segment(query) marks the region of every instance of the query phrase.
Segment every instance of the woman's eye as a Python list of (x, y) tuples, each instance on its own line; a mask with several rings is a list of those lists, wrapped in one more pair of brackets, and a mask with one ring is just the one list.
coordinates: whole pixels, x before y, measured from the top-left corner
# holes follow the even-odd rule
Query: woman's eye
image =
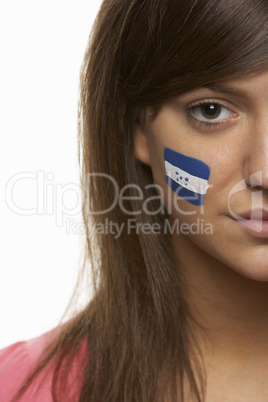
[(188, 120), (193, 125), (202, 130), (211, 129), (216, 129), (219, 127), (223, 127), (234, 119), (238, 118), (238, 114), (234, 112), (219, 102), (215, 100), (211, 99), (206, 99), (208, 100), (197, 101), (186, 107), (186, 116)]
[(213, 103), (208, 103), (198, 106), (193, 106), (190, 108), (191, 112), (198, 120), (205, 121), (214, 121), (223, 120), (231, 116), (232, 112), (227, 108), (219, 104)]

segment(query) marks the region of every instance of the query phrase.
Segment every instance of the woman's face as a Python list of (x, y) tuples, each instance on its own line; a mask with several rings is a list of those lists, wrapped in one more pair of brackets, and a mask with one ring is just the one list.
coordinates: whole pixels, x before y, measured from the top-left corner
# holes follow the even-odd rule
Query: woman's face
[[(263, 281), (268, 280), (268, 71), (257, 74), (196, 89), (176, 97), (165, 103), (154, 120), (150, 120), (148, 111), (144, 127), (137, 127), (135, 131), (135, 154), (138, 159), (151, 166), (155, 183), (162, 187), (165, 195), (163, 203), (167, 204), (171, 193), (172, 197), (171, 221), (178, 220), (180, 225), (184, 224), (184, 229), (178, 237), (178, 244), (182, 241), (193, 251), (198, 247), (213, 257), (246, 276), (255, 279)], [(202, 162), (210, 172), (208, 180), (209, 187), (203, 198), (204, 205), (196, 205), (172, 191), (167, 182), (166, 176), (165, 151), (167, 147), (180, 167), (180, 160), (185, 157), (189, 162), (189, 173), (194, 162), (197, 171)], [(187, 175), (187, 162), (183, 169)], [(205, 227), (210, 229), (204, 234)]]

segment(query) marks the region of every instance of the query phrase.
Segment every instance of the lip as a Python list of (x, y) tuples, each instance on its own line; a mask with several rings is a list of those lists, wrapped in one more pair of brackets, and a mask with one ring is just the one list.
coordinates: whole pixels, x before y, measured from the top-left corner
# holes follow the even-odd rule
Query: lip
[(241, 213), (236, 213), (236, 216), (230, 216), (233, 220), (237, 222), (242, 228), (252, 235), (256, 237), (263, 238), (268, 238), (268, 210), (260, 209), (254, 209), (254, 210), (239, 212)]
[(259, 208), (258, 209), (248, 210), (250, 211), (240, 212), (236, 213), (237, 216), (239, 216), (239, 218), (247, 220), (253, 219), (262, 220), (268, 220), (268, 210), (267, 210)]

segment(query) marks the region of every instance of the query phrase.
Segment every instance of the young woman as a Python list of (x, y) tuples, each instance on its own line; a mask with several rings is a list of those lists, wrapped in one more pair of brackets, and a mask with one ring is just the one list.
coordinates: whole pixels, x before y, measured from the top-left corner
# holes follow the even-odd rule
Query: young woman
[(87, 307), (62, 326), (53, 331), (27, 343), (16, 344), (2, 351), (0, 367), (0, 401), (12, 401), (177, 402), (199, 401), (214, 402), (263, 402), (268, 400), (266, 380), (268, 373), (268, 120), (268, 3), (264, 0), (104, 0), (99, 12), (81, 72), (81, 99), (79, 111), (79, 158), (81, 165), (82, 209), (86, 232), (85, 243), (84, 273), (88, 272), (90, 261), (96, 293)]

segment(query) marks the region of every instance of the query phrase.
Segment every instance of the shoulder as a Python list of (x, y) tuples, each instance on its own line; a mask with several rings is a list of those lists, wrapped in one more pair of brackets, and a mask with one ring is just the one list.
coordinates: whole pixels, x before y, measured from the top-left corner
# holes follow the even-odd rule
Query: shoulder
[[(10, 401), (23, 383), (24, 380), (29, 374), (37, 362), (39, 356), (53, 335), (56, 330), (52, 330), (43, 334), (42, 335), (28, 341), (18, 342), (0, 350), (0, 400), (4, 402)], [(42, 399), (38, 398), (38, 401), (45, 401), (50, 402), (52, 399), (50, 390), (51, 380), (52, 376), (48, 376), (46, 381), (46, 386), (41, 388)], [(30, 399), (30, 395), (33, 391), (30, 386), (29, 392), (25, 393), (25, 396), (20, 399), (19, 401), (36, 402), (36, 399)]]
[[(59, 326), (50, 331), (30, 340), (26, 341), (18, 342), (5, 348), (0, 351), (0, 402), (10, 402), (23, 383), (26, 378), (35, 367), (42, 352), (47, 345), (63, 326)], [(53, 364), (47, 366), (40, 378), (42, 380), (33, 382), (19, 400), (19, 402), (52, 402), (52, 383), (54, 371)], [(69, 373), (68, 374), (68, 383), (71, 387), (72, 401), (76, 400), (80, 392), (82, 382), (81, 369), (83, 366), (82, 362), (88, 350), (87, 338), (85, 339), (76, 355)]]

